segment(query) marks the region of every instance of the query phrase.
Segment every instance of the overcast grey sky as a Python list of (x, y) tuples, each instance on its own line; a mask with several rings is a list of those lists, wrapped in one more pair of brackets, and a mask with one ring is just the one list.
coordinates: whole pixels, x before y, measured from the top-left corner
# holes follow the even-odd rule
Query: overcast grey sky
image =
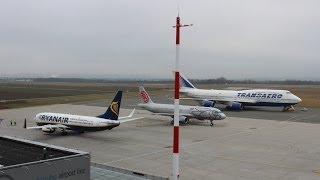
[[(105, 77), (113, 75), (148, 77), (173, 78), (173, 74), (175, 55), (175, 31), (172, 27), (175, 23), (178, 6), (178, 0), (30, 0), (26, 1), (18, 0), (0, 0), (0, 75), (7, 75), (21, 73), (64, 75), (75, 75), (84, 74)], [(302, 79), (320, 80), (320, 0), (180, 0), (180, 15), (183, 23), (194, 23), (193, 27), (182, 29), (182, 37), (180, 55), (181, 59), (181, 70), (188, 78), (215, 78), (223, 76), (229, 79)]]

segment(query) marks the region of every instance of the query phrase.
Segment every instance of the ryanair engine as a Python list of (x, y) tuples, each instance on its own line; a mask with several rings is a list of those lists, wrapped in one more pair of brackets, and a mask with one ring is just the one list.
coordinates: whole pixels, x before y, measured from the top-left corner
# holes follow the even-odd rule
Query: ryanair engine
[(51, 133), (55, 132), (55, 128), (47, 127), (42, 127), (42, 131), (47, 133)]

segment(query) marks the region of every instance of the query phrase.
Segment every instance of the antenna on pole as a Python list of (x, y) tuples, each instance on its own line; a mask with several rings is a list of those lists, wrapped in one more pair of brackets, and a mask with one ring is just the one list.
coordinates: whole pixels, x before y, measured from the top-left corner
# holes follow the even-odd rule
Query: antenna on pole
[(176, 30), (176, 56), (175, 61), (176, 59), (175, 72), (175, 87), (174, 98), (175, 96), (174, 105), (174, 117), (173, 136), (173, 169), (172, 171), (173, 179), (176, 180), (179, 178), (179, 87), (180, 89), (179, 81), (180, 77), (179, 70), (179, 55), (180, 35), (180, 27), (184, 27), (191, 26), (194, 24), (189, 24), (181, 25), (180, 21), (179, 12), (179, 4), (178, 7), (178, 15), (176, 18), (176, 25), (172, 27), (177, 29)]

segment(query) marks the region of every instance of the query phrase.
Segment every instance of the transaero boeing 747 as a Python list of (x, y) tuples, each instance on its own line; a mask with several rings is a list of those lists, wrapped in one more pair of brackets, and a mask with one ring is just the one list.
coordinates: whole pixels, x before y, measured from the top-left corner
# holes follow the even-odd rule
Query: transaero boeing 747
[[(66, 130), (71, 130), (81, 132), (90, 131), (94, 131), (109, 130), (120, 125), (120, 122), (132, 121), (133, 120), (141, 119), (143, 117), (135, 118), (130, 118), (133, 116), (134, 110), (129, 114), (131, 115), (124, 117), (118, 117), (121, 103), (122, 91), (118, 91), (115, 97), (104, 114), (95, 117), (66, 114), (45, 112), (37, 114), (34, 119), (38, 126), (32, 127), (27, 127), (27, 129), (40, 129), (44, 132), (49, 133), (53, 133), (56, 129), (60, 129), (62, 131), (62, 135), (65, 135), (67, 133)], [(120, 119), (124, 119), (120, 121)], [(26, 129), (26, 123), (25, 126)]]
[[(213, 126), (213, 120), (222, 120), (226, 118), (226, 115), (223, 113), (218, 109), (211, 107), (194, 106), (190, 106), (180, 105), (179, 108), (180, 109), (180, 113), (179, 122), (181, 122), (187, 124), (189, 123), (189, 118), (192, 118), (200, 120), (210, 120), (211, 124), (209, 125)], [(150, 111), (155, 115), (169, 116), (173, 118), (174, 116), (174, 105), (172, 104), (164, 104), (154, 103), (146, 91), (142, 86), (139, 87), (141, 103), (137, 105), (149, 111)], [(173, 124), (173, 120), (172, 119), (171, 124)]]
[(216, 90), (198, 89), (186, 78), (180, 74), (180, 92), (185, 95), (195, 100), (200, 102), (203, 106), (210, 107), (214, 107), (215, 103), (226, 104), (227, 109), (236, 110), (242, 110), (246, 106), (264, 106), (283, 107), (283, 111), (294, 110), (293, 105), (298, 104), (301, 100), (301, 99), (287, 90), (258, 89), (242, 90)]

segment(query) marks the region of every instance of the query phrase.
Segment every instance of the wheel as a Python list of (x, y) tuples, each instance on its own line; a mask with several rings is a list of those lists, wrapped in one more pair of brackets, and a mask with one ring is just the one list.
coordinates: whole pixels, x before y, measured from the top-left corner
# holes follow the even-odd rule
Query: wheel
[(212, 128), (214, 125), (214, 123), (212, 121), (210, 125)]
[(186, 125), (190, 124), (189, 123), (189, 118), (187, 118), (185, 122)]
[(285, 106), (283, 109), (284, 112), (293, 111), (294, 111), (294, 107), (291, 105), (289, 106)]

